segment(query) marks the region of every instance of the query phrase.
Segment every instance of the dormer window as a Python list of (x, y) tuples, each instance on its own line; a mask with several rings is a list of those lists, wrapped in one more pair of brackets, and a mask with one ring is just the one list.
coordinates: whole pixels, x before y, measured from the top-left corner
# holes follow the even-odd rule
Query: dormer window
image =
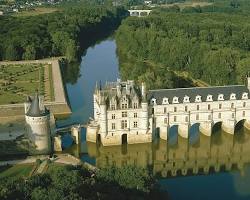
[(152, 100), (151, 98), (151, 103), (152, 105), (156, 105), (156, 99), (154, 97)]
[(242, 94), (242, 99), (248, 99), (248, 92), (247, 94), (246, 92)]
[(138, 108), (138, 103), (136, 102), (133, 103), (133, 108), (136, 109)]
[(178, 98), (179, 97), (174, 97), (173, 99), (173, 103), (179, 103)]
[(190, 98), (187, 96), (185, 96), (183, 100), (184, 103), (189, 103), (190, 102)]
[(162, 103), (163, 104), (169, 104), (168, 98), (164, 97)]
[(233, 92), (230, 96), (230, 100), (236, 100), (236, 94), (234, 93)]
[(212, 95), (208, 95), (206, 101), (213, 101)]
[(201, 102), (201, 96), (199, 95), (197, 95), (195, 99), (195, 102)]
[(111, 110), (115, 110), (116, 108), (116, 107), (113, 103), (111, 106)]
[(224, 100), (224, 95), (223, 94), (219, 94), (218, 97), (218, 101)]

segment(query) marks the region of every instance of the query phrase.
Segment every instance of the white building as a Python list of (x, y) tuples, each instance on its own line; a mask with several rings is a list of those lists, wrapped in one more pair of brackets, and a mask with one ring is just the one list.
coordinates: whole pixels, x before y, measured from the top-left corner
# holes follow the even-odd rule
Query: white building
[(233, 134), (236, 124), (243, 120), (246, 128), (250, 129), (250, 78), (247, 78), (247, 85), (220, 86), (216, 87), (192, 88), (163, 89), (146, 91), (146, 85), (136, 86), (133, 81), (109, 83), (103, 88), (96, 88), (94, 95), (94, 120), (91, 121), (87, 129), (87, 141), (95, 142), (100, 139), (103, 145), (119, 145), (126, 141), (128, 144), (150, 142), (158, 132), (160, 138), (167, 140), (169, 131), (172, 127), (177, 126), (179, 135), (185, 138), (189, 138), (189, 128), (195, 124), (199, 124), (200, 131), (207, 136), (211, 136), (213, 126), (217, 123), (221, 123), (223, 131)]
[(47, 154), (51, 152), (51, 135), (50, 118), (50, 114), (49, 110), (47, 110), (43, 103), (43, 98), (37, 94), (36, 94), (33, 99), (29, 98), (28, 97), (28, 101), (24, 103), (25, 111), (25, 117), (26, 121), (28, 138), (29, 138), (31, 142), (35, 145), (37, 152), (43, 154)]

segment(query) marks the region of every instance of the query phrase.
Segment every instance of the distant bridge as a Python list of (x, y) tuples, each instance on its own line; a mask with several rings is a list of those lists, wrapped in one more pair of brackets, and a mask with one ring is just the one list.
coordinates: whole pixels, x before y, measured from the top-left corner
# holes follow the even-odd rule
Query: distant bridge
[(139, 17), (148, 16), (151, 12), (153, 10), (128, 10), (128, 11), (130, 14), (130, 16), (135, 16)]

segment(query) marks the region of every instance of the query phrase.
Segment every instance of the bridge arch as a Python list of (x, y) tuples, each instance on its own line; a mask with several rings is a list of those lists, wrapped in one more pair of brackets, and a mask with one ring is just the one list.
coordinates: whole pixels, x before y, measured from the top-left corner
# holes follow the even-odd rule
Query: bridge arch
[(215, 132), (221, 131), (222, 125), (222, 121), (216, 121), (213, 123), (212, 130), (212, 134), (217, 133)]
[(176, 145), (178, 142), (178, 125), (173, 125), (169, 127), (168, 131), (167, 135), (168, 133), (168, 141), (169, 145)]
[(242, 128), (243, 127), (246, 120), (247, 119), (242, 118), (244, 119), (241, 119), (237, 120), (235, 126), (235, 130), (238, 130)]
[(200, 123), (199, 122), (195, 123), (191, 124), (191, 125), (189, 129), (189, 144), (191, 145), (195, 144), (199, 141), (200, 133), (199, 129), (200, 125)]

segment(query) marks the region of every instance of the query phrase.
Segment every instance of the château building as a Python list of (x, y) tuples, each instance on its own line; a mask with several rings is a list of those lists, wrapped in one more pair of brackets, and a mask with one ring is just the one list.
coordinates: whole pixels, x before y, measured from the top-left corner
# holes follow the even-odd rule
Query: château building
[(89, 124), (87, 128), (87, 141), (94, 142), (100, 140), (104, 146), (113, 145), (119, 145), (123, 143), (133, 144), (134, 143), (143, 143), (150, 142), (158, 133), (161, 139), (167, 140), (169, 131), (172, 127), (177, 126), (179, 135), (185, 138), (189, 138), (189, 128), (195, 124), (199, 124), (200, 132), (207, 136), (211, 136), (213, 125), (220, 123), (223, 130), (228, 133), (233, 134), (236, 125), (240, 122), (244, 122), (245, 127), (250, 129), (250, 79), (248, 76), (246, 85), (235, 85), (229, 86), (185, 88), (169, 89), (147, 90), (144, 82), (139, 86), (133, 81), (129, 80), (125, 82), (120, 81), (108, 83), (102, 88), (96, 87), (93, 97), (94, 109), (94, 118)]
[(51, 147), (52, 139), (51, 133), (52, 127), (51, 129), (50, 111), (44, 106), (43, 102), (43, 98), (36, 93), (34, 97), (32, 98), (28, 97), (27, 101), (24, 105), (25, 109), (25, 117), (27, 129), (27, 136), (32, 143), (34, 144), (36, 151), (35, 153), (42, 154), (47, 154), (51, 152), (52, 151)]

